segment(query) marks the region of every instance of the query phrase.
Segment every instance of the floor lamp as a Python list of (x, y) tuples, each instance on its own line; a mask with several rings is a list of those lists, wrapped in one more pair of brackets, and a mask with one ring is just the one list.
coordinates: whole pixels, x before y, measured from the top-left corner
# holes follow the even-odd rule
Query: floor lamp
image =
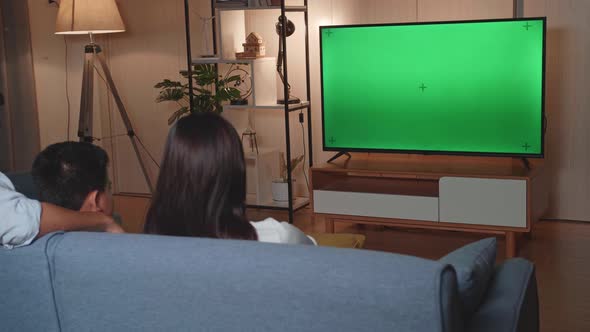
[(92, 142), (94, 139), (92, 135), (93, 125), (93, 93), (94, 71), (94, 60), (97, 59), (103, 71), (108, 89), (112, 94), (125, 126), (150, 192), (154, 193), (154, 187), (139, 151), (138, 141), (125, 108), (113, 80), (100, 46), (95, 43), (92, 35), (97, 34), (124, 32), (125, 27), (117, 7), (115, 0), (61, 0), (56, 23), (56, 34), (71, 35), (77, 35), (88, 34), (91, 42), (85, 46), (85, 56), (82, 85), (78, 133), (79, 141), (84, 142)]

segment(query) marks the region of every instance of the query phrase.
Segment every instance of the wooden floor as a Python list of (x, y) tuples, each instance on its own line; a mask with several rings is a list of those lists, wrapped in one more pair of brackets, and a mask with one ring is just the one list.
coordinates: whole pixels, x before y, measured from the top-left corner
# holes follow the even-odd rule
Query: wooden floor
[[(536, 265), (539, 290), (541, 321), (541, 332), (565, 332), (590, 331), (590, 224), (558, 221), (544, 221), (536, 224), (533, 239), (521, 243), (520, 256), (533, 261)], [(336, 232), (350, 232), (366, 234), (365, 249), (412, 255), (436, 260), (451, 251), (484, 236), (454, 232), (411, 231), (378, 226), (360, 226), (336, 223)], [(123, 217), (125, 229), (130, 232), (140, 232), (149, 200), (143, 197), (115, 196), (115, 209)], [(306, 232), (324, 232), (324, 220), (312, 220), (310, 209), (305, 209), (296, 213), (294, 224)], [(270, 216), (280, 220), (286, 220), (286, 214), (282, 212), (254, 210), (247, 211), (251, 220), (260, 220)], [(499, 262), (504, 258), (503, 239), (499, 238)]]

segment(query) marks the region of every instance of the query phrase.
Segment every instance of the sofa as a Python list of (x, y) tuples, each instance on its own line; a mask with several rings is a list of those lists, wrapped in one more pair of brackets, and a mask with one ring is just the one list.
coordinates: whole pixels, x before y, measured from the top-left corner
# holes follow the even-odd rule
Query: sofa
[(9, 250), (0, 248), (0, 330), (11, 331), (412, 331), (420, 332), (453, 331), (539, 331), (539, 319), (537, 293), (534, 266), (522, 258), (511, 259), (496, 267), (481, 303), (469, 318), (463, 315), (458, 293), (457, 276), (454, 267), (440, 262), (402, 255), (364, 250), (307, 246), (270, 244), (246, 241), (125, 234), (70, 232), (48, 234), (26, 247)]

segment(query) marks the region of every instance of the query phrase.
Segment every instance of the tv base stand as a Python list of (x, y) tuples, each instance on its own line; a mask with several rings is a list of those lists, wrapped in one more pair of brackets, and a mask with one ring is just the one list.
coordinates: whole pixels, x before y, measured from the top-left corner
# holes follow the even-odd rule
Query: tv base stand
[(547, 197), (541, 181), (540, 166), (528, 171), (518, 163), (504, 159), (504, 164), (494, 162), (462, 161), (432, 158), (396, 160), (374, 159), (356, 155), (354, 159), (313, 167), (311, 171), (313, 214), (326, 220), (326, 232), (334, 232), (334, 222), (343, 222), (391, 226), (395, 227), (468, 232), (504, 236), (506, 240), (506, 257), (514, 257), (517, 253), (516, 241), (519, 235), (528, 235), (532, 230), (533, 221), (538, 220), (544, 211)]
[(332, 162), (341, 156), (346, 155), (350, 160), (351, 156), (350, 153), (344, 151), (340, 151), (342, 152), (339, 152), (327, 161), (327, 163), (331, 163)]
[(531, 166), (529, 160), (527, 158), (523, 157), (521, 158), (520, 158), (525, 168), (530, 171), (531, 170)]

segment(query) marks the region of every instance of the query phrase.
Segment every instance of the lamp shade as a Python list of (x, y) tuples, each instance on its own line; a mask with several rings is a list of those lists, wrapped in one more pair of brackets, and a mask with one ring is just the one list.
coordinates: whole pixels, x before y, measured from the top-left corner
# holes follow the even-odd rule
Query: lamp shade
[(96, 34), (121, 32), (125, 31), (125, 27), (121, 17), (115, 0), (61, 0), (56, 23), (56, 34), (86, 34), (91, 33)]

